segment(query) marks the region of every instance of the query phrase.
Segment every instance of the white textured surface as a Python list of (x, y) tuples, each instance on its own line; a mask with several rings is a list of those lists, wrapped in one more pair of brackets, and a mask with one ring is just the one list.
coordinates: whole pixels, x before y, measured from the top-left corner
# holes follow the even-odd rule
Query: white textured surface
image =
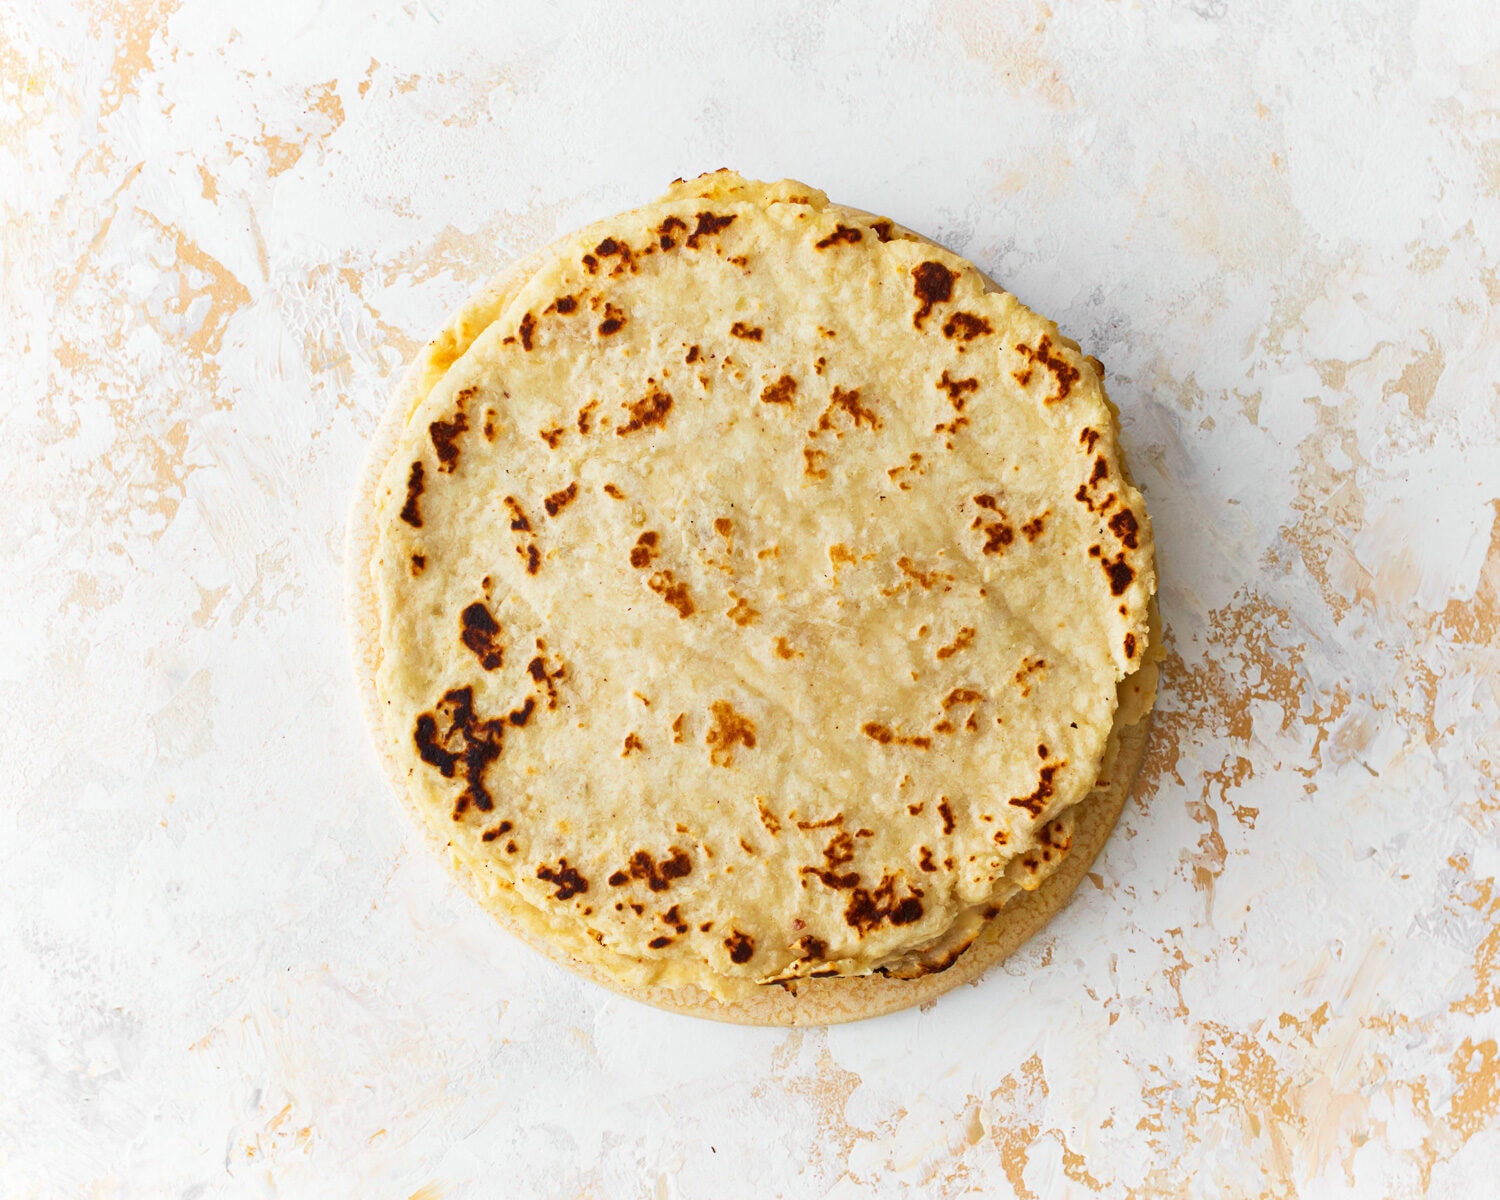
[[(832, 1196), (1481, 1195), (1500, 1174), (1500, 719), (1500, 29), (1489, 4), (1384, 4), (1378, 17), (1309, 18), (1310, 5), (1232, 3), (623, 5), (407, 5), (373, 20), (346, 4), (0, 1), (0, 335), (4, 569), (0, 576), (0, 1196)], [(355, 702), (340, 617), (340, 543), (346, 498), (393, 373), (454, 303), (515, 254), (580, 222), (649, 199), (672, 177), (727, 164), (759, 177), (795, 176), (949, 242), (1103, 358), (1160, 540), (1172, 658), (1141, 794), (1075, 905), (1007, 967), (923, 1011), (821, 1033), (723, 1028), (645, 1010), (575, 980), (493, 930), (426, 856), (379, 778)]]

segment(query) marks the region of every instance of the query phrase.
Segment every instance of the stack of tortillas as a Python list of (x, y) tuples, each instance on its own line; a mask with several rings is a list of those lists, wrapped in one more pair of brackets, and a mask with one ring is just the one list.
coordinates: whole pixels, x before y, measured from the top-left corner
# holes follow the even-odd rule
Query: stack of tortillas
[(887, 221), (836, 205), (801, 183), (760, 184), (722, 171), (672, 188), (660, 201), (571, 235), (515, 266), (459, 311), (410, 368), (379, 437), (350, 522), (350, 614), (375, 737), (397, 790), (465, 886), (507, 927), (564, 964), (629, 995), (674, 1010), (743, 1022), (812, 1025), (887, 1012), (934, 997), (1009, 953), (1063, 904), (1105, 840), (1134, 773), (1155, 688), (1151, 525), (1121, 455), (1099, 364), (966, 261)]

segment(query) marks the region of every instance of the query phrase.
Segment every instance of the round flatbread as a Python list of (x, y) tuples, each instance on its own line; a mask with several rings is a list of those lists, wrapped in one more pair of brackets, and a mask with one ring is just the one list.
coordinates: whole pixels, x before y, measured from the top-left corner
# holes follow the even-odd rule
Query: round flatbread
[(1155, 682), (1150, 521), (1125, 469), (1098, 364), (965, 261), (879, 218), (836, 206), (804, 184), (754, 184), (726, 172), (675, 187), (657, 203), (572, 234), (509, 270), (460, 311), (410, 368), (375, 445), (349, 526), (350, 616), (373, 728), (396, 787), (467, 887), (514, 932), (589, 976), (661, 1007), (750, 1023), (811, 1024), (885, 1012), (933, 997), (1007, 954), (1065, 900), (1108, 834), (1135, 769)]

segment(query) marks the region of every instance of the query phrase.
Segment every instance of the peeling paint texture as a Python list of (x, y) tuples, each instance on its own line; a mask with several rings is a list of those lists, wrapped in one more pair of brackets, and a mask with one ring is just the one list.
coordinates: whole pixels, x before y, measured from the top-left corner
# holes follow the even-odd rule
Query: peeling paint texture
[[(0, 0), (0, 464), (6, 532), (0, 598), (0, 1196), (495, 1196), (620, 1197), (1463, 1197), (1493, 1195), (1500, 1156), (1500, 26), (1484, 0), (1328, 7), (1293, 3), (766, 3), (669, 13), (650, 6), (456, 3), (239, 5), (196, 0)], [(490, 925), (430, 860), (381, 780), (356, 701), (341, 620), (341, 530), (363, 452), (399, 369), (457, 302), (528, 248), (721, 164), (760, 178), (796, 177), (952, 245), (1102, 360), (1158, 540), (1167, 655), (1156, 725), (1138, 795), (1071, 908), (1003, 968), (923, 1010), (827, 1031), (746, 1030), (673, 1017), (619, 999), (551, 965)]]

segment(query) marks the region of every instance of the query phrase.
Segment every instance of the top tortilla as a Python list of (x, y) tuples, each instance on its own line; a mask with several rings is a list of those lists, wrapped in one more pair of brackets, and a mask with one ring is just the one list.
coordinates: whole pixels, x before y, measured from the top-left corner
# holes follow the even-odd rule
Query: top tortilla
[(797, 184), (761, 185), (719, 174), (563, 241), (466, 307), (419, 364), (396, 448), (374, 494), (378, 544), (368, 563), (379, 646), (376, 682), (388, 746), (414, 802), (447, 825), (453, 854), (520, 926), (626, 985), (694, 984), (716, 997), (747, 996), (769, 979), (907, 968), (962, 949), (987, 914), (1045, 877), (1067, 852), (1072, 810), (1094, 784), (1115, 716), (1117, 687), (1146, 657), (1152, 573), (1149, 521), (1118, 457), (1114, 420), (1092, 360), (961, 259)]

